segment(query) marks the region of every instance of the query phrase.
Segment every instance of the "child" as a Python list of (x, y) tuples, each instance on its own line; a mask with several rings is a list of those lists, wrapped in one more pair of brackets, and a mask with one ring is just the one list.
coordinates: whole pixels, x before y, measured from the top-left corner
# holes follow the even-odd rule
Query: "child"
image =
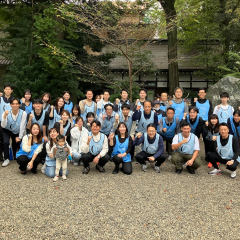
[(64, 102), (65, 102), (64, 106), (64, 110), (70, 111), (68, 112), (70, 113), (72, 112), (73, 104), (70, 100), (70, 92), (68, 91), (64, 91), (63, 96)]
[[(203, 132), (202, 134), (205, 139), (206, 139), (205, 152), (205, 160), (208, 161), (207, 157), (207, 153), (209, 152), (213, 152), (215, 150), (213, 147), (213, 142), (216, 141), (217, 137), (219, 134), (219, 120), (217, 115), (216, 114), (212, 114), (210, 117), (209, 121), (205, 122), (205, 126), (203, 126)], [(212, 167), (212, 164), (209, 162), (208, 166), (209, 168)]]
[(42, 96), (42, 98), (41, 98), (43, 102), (43, 111), (47, 111), (50, 112), (51, 97), (51, 94), (47, 92), (45, 92)]
[(67, 162), (70, 154), (71, 158), (72, 156), (72, 150), (65, 140), (65, 138), (63, 135), (59, 135), (56, 140), (57, 140), (57, 142), (55, 146), (53, 146), (52, 151), (53, 151), (53, 155), (56, 159), (56, 165), (55, 176), (53, 180), (54, 182), (57, 181), (58, 181), (59, 173), (59, 172), (62, 166), (62, 173), (63, 171), (62, 179), (65, 180), (67, 179), (66, 175), (67, 169)]
[(73, 106), (72, 113), (71, 117), (72, 121), (74, 124), (75, 125), (76, 118), (81, 116), (81, 111), (79, 105), (78, 106), (77, 104)]
[(213, 114), (214, 114), (218, 115), (219, 121), (220, 123), (224, 122), (227, 123), (228, 118), (232, 116), (234, 111), (234, 108), (232, 106), (228, 105), (229, 95), (227, 92), (224, 92), (220, 94), (221, 102), (221, 104), (215, 107), (214, 110)]

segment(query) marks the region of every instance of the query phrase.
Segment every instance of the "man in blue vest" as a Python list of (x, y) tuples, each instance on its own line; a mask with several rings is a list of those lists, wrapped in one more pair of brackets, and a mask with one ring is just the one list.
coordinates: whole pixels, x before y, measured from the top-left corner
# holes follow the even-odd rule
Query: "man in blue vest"
[(161, 109), (161, 105), (160, 101), (155, 101), (153, 104), (153, 110), (156, 114), (157, 112), (158, 118), (157, 132), (159, 132), (159, 124), (161, 119), (166, 116), (166, 115), (165, 111)]
[(212, 164), (214, 168), (213, 170), (208, 173), (211, 175), (221, 175), (221, 170), (217, 164), (217, 162), (219, 162), (225, 165), (227, 169), (231, 171), (231, 178), (235, 178), (236, 176), (236, 170), (238, 165), (240, 161), (240, 148), (238, 143), (238, 139), (234, 136), (229, 134), (229, 128), (227, 124), (225, 123), (221, 123), (219, 127), (219, 130), (220, 136), (217, 136), (217, 140), (215, 141), (214, 142), (216, 151), (212, 152), (208, 152), (207, 156), (209, 160)]
[(172, 144), (172, 148), (175, 152), (172, 155), (172, 162), (175, 166), (176, 167), (176, 171), (175, 172), (179, 174), (183, 171), (183, 167), (182, 163), (185, 163), (190, 174), (195, 174), (196, 169), (200, 167), (202, 163), (202, 162), (198, 154), (200, 150), (199, 141), (197, 137), (197, 136), (190, 132), (191, 130), (190, 124), (187, 122), (183, 122), (181, 126), (181, 130), (182, 132), (174, 136)]
[(100, 131), (101, 127), (101, 123), (99, 121), (95, 120), (91, 123), (91, 132), (86, 134), (83, 138), (82, 143), (82, 149), (83, 153), (82, 156), (82, 160), (84, 165), (83, 174), (88, 174), (90, 170), (89, 163), (92, 162), (96, 165), (96, 169), (101, 173), (105, 172), (104, 165), (108, 162), (110, 158), (108, 154), (108, 140), (105, 134), (101, 133)]
[(157, 132), (156, 125), (154, 124), (149, 124), (147, 127), (147, 132), (144, 133), (138, 132), (136, 137), (133, 143), (135, 145), (142, 145), (142, 151), (138, 153), (135, 157), (138, 162), (142, 165), (142, 171), (146, 171), (147, 167), (146, 162), (149, 162), (153, 167), (154, 165), (154, 170), (158, 173), (160, 173), (160, 168), (161, 164), (165, 161), (166, 157), (164, 153), (164, 144), (162, 138)]
[(175, 109), (175, 116), (181, 121), (183, 119), (184, 115), (184, 113), (188, 114), (188, 106), (186, 102), (182, 99), (183, 93), (183, 89), (181, 87), (177, 87), (174, 92), (176, 98), (171, 101), (169, 101), (167, 108), (171, 107)]
[(113, 110), (117, 113), (121, 112), (121, 108), (124, 103), (127, 104), (131, 105), (130, 106), (130, 109), (133, 110), (134, 108), (133, 104), (132, 103), (128, 98), (128, 91), (126, 89), (122, 89), (124, 90), (121, 90), (121, 100), (120, 100), (117, 98), (114, 103), (113, 108)]
[(101, 113), (105, 113), (104, 105), (105, 106), (107, 104), (113, 104), (109, 101), (110, 95), (110, 94), (109, 90), (104, 90), (103, 93), (103, 95), (101, 95), (101, 99), (98, 103), (97, 101), (98, 117)]
[(144, 110), (143, 105), (146, 100), (147, 94), (147, 93), (146, 89), (142, 88), (139, 90), (139, 96), (140, 98), (136, 100), (134, 108), (134, 112), (139, 104), (141, 107), (140, 111), (143, 111)]

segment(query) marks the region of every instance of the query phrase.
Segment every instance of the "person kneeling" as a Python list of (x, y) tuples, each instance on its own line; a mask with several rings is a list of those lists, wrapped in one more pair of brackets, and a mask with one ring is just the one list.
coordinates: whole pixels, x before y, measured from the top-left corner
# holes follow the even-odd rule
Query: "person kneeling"
[(200, 167), (202, 163), (201, 159), (198, 155), (200, 149), (199, 145), (199, 141), (196, 135), (192, 133), (190, 133), (191, 130), (190, 123), (186, 122), (182, 122), (181, 129), (182, 133), (180, 133), (174, 136), (172, 144), (172, 150), (176, 151), (172, 154), (172, 162), (175, 166), (176, 167), (176, 171), (175, 172), (179, 174), (181, 173), (183, 169), (182, 162), (186, 162), (185, 163), (190, 174), (195, 174), (196, 169)]
[(92, 162), (96, 165), (96, 169), (100, 172), (105, 172), (104, 165), (109, 161), (108, 148), (108, 141), (106, 135), (100, 132), (101, 127), (101, 123), (97, 120), (94, 120), (91, 124), (91, 132), (85, 135), (84, 135), (82, 143), (82, 149), (83, 153), (82, 156), (82, 160), (84, 165), (83, 174), (87, 174), (90, 170), (89, 165), (90, 162)]
[(124, 122), (120, 122), (118, 125), (117, 130), (117, 134), (114, 138), (114, 133), (110, 134), (109, 139), (110, 139), (109, 144), (110, 148), (113, 147), (112, 155), (111, 156), (115, 164), (115, 168), (113, 172), (113, 174), (117, 174), (119, 171), (119, 166), (122, 162), (122, 169), (123, 173), (130, 175), (132, 173), (132, 169), (131, 156), (130, 154), (132, 146), (132, 139), (128, 134), (128, 130), (127, 126)]
[(221, 175), (221, 169), (218, 168), (217, 162), (223, 163), (228, 167), (225, 167), (231, 171), (231, 178), (235, 178), (236, 176), (236, 170), (240, 160), (240, 150), (238, 142), (238, 139), (234, 136), (229, 134), (229, 126), (225, 123), (221, 123), (219, 127), (219, 130), (220, 136), (217, 136), (217, 140), (215, 142), (215, 147), (216, 151), (207, 153), (207, 156), (209, 160), (212, 164), (214, 168), (213, 170), (208, 173), (211, 175)]
[(70, 146), (69, 147), (65, 139), (65, 136), (61, 135), (58, 135), (56, 145), (52, 147), (53, 157), (56, 157), (56, 165), (55, 176), (53, 180), (54, 182), (57, 181), (58, 181), (59, 173), (59, 172), (62, 167), (62, 179), (65, 180), (67, 179), (66, 175), (67, 171), (67, 166), (68, 158), (69, 154), (72, 158), (72, 150)]
[(137, 133), (137, 137), (135, 139), (133, 143), (134, 145), (138, 145), (142, 144), (142, 151), (138, 153), (135, 157), (137, 161), (141, 164), (142, 164), (142, 171), (146, 171), (147, 167), (146, 162), (147, 161), (152, 165), (157, 173), (160, 173), (160, 165), (165, 161), (166, 157), (164, 153), (164, 145), (162, 137), (157, 133), (157, 129), (155, 124), (152, 123), (147, 126), (147, 132), (142, 135), (141, 131)]

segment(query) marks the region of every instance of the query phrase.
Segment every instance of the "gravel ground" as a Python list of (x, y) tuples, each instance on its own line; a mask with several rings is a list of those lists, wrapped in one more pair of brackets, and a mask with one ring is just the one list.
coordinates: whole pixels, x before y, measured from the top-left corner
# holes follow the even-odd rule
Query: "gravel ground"
[(240, 209), (240, 202), (238, 185), (240, 180), (239, 176), (235, 179), (231, 179), (229, 171), (222, 166), (223, 176), (211, 176), (207, 174), (209, 170), (205, 161), (195, 175), (190, 175), (186, 170), (180, 175), (175, 174), (173, 165), (167, 160), (161, 168), (162, 172), (158, 174), (149, 167), (146, 173), (142, 172), (138, 164), (133, 163), (133, 174), (129, 176), (122, 174), (112, 175), (114, 164), (109, 162), (106, 166), (106, 173), (102, 174), (96, 171), (92, 165), (88, 175), (82, 175), (82, 166), (74, 166), (70, 163), (68, 180), (64, 181), (60, 180), (56, 183), (39, 172), (42, 165), (38, 166), (39, 171), (37, 175), (30, 173), (24, 176), (20, 174), (17, 162), (13, 161), (7, 168), (0, 167), (0, 180), (1, 184), (0, 193), (0, 239), (142, 239), (146, 240), (151, 239), (232, 239), (240, 239), (239, 225)]

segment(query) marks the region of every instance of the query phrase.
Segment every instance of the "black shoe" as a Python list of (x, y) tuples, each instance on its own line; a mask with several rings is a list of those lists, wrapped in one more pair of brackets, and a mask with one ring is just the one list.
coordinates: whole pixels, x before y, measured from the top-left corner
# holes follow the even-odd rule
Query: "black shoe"
[(83, 169), (83, 174), (88, 174), (90, 170), (90, 168), (88, 167)]
[(115, 166), (115, 169), (114, 169), (112, 174), (118, 174), (119, 170), (119, 166)]
[(105, 169), (99, 165), (96, 165), (96, 169), (100, 172), (103, 172), (101, 173), (105, 172)]
[(26, 175), (27, 172), (25, 171), (22, 172), (21, 170), (21, 174), (24, 175)]
[(190, 174), (195, 174), (195, 171), (190, 169), (188, 165), (187, 167), (187, 171), (188, 170)]
[(181, 170), (177, 169), (176, 168), (175, 173), (180, 174), (181, 174), (181, 173), (183, 169), (179, 169)]
[(31, 171), (33, 174), (37, 174), (37, 169), (31, 169)]
[(121, 172), (125, 172), (123, 170), (123, 167), (121, 167), (120, 170)]

